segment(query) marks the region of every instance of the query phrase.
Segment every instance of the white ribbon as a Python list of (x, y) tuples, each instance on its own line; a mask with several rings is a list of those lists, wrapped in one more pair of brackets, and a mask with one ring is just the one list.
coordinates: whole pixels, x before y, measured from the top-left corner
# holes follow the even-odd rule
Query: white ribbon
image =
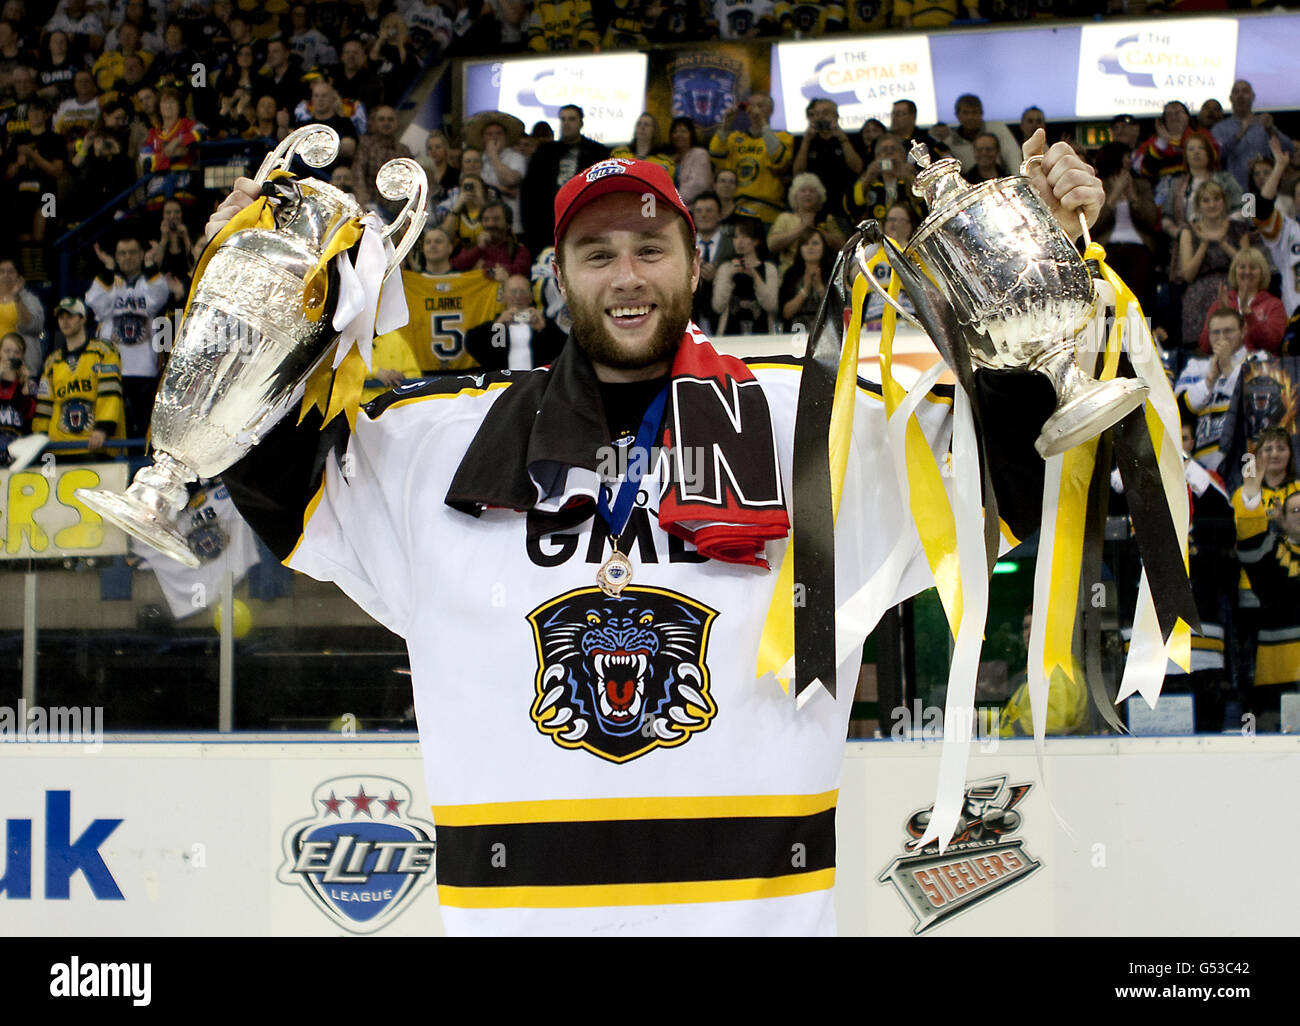
[[(863, 642), (887, 609), (894, 605), (899, 582), (915, 548), (915, 536), (904, 529), (900, 531), (893, 547), (883, 563), (860, 589), (836, 610), (836, 665), (842, 665)], [(887, 424), (887, 438), (899, 491), (900, 509), (910, 510), (910, 490), (906, 468), (905, 435), (908, 420), (947, 366), (942, 361), (938, 361), (917, 380)], [(788, 680), (796, 675), (792, 657), (776, 676)]]
[(395, 253), (392, 243), (382, 237), (383, 224), (375, 214), (369, 213), (362, 218), (363, 231), (354, 262), (350, 253), (342, 254), (337, 262), (339, 281), (339, 295), (332, 326), (341, 333), (332, 364), (336, 370), (355, 343), (368, 369), (371, 365), (372, 346), (374, 337), (403, 326), (407, 321), (408, 313), (399, 274), (393, 287), (385, 288), (385, 273)]
[(944, 742), (940, 762), (938, 788), (933, 812), (918, 849), (936, 840), (941, 854), (955, 832), (964, 809), (965, 779), (974, 724), (974, 699), (989, 596), (983, 533), (984, 516), (978, 446), (970, 404), (964, 389), (957, 388), (954, 396), (953, 482), (950, 494), (953, 502), (959, 562), (961, 569), (962, 612), (950, 665), (944, 724)]
[[(1153, 438), (1168, 507), (1186, 558), (1186, 536), (1189, 514), (1186, 480), (1182, 472), (1181, 430), (1176, 403), (1167, 382), (1162, 364), (1135, 304), (1130, 304), (1125, 322), (1124, 338), (1134, 370), (1150, 385), (1149, 398), (1162, 428), (1161, 437)], [(1151, 708), (1155, 708), (1173, 647), (1174, 635), (1162, 642), (1158, 620), (1146, 575), (1143, 570), (1140, 580), (1133, 635), (1116, 701), (1120, 702), (1139, 692)], [(1177, 465), (1181, 470), (1175, 477), (1166, 470)]]

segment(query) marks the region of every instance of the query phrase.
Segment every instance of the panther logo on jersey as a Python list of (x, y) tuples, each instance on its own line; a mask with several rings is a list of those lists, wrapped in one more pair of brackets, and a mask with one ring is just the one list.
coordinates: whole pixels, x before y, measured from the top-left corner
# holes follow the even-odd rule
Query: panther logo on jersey
[(540, 659), (531, 716), (538, 729), (563, 748), (583, 749), (614, 763), (628, 762), (656, 748), (679, 746), (710, 725), (717, 713), (705, 660), (709, 628), (717, 612), (667, 589), (632, 586), (613, 600), (594, 587), (579, 589), (545, 603), (529, 614)]
[(93, 404), (87, 401), (76, 399), (68, 399), (63, 402), (60, 408), (60, 427), (63, 434), (78, 435), (90, 430), (94, 421)]

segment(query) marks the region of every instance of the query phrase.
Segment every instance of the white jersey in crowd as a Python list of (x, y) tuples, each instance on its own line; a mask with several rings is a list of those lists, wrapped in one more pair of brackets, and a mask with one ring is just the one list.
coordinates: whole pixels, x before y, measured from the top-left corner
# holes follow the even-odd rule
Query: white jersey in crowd
[[(464, 377), (458, 386), (405, 385), (372, 417), (362, 413), (342, 460), (331, 458), (286, 565), (339, 588), (407, 643), (427, 786), (437, 830), (439, 901), (449, 934), (489, 934), (834, 934), (835, 805), (848, 724), (860, 663), (860, 647), (839, 666), (836, 697), (819, 688), (800, 710), (774, 679), (754, 677), (759, 642), (786, 540), (766, 545), (772, 571), (702, 559), (692, 545), (662, 531), (658, 521), (659, 472), (648, 472), (622, 539), (634, 569), (631, 586), (611, 600), (596, 587), (596, 572), (610, 552), (603, 520), (529, 540), (524, 514), (488, 508), (477, 520), (444, 504), (451, 480), (490, 407), (512, 386), (509, 380)], [(884, 442), (886, 422), (880, 395), (860, 386), (849, 466), (837, 526), (837, 594), (847, 598), (872, 576), (901, 535), (909, 540), (911, 557), (891, 588), (896, 603), (930, 585), (932, 579)], [(768, 400), (783, 496), (790, 496), (798, 364), (781, 360), (749, 363)], [(952, 399), (936, 393), (920, 404), (921, 424), (936, 451), (947, 452)], [(574, 469), (555, 488), (548, 509), (596, 492), (596, 474)]]
[(1229, 374), (1220, 376), (1214, 382), (1206, 379), (1212, 357), (1196, 357), (1187, 362), (1175, 385), (1175, 395), (1185, 395), (1187, 406), (1198, 417), (1192, 456), (1207, 469), (1217, 471), (1224, 457), (1219, 444), (1223, 425), (1247, 352), (1243, 345), (1233, 357), (1233, 368)]
[(94, 314), (99, 324), (96, 336), (115, 343), (121, 357), (123, 377), (155, 377), (158, 372), (158, 355), (153, 346), (153, 320), (163, 312), (171, 298), (170, 290), (164, 277), (159, 272), (149, 276), (138, 274), (129, 281), (116, 274), (111, 288), (106, 288), (97, 277), (85, 297), (86, 304)]
[(145, 544), (132, 540), (131, 547), (141, 558), (144, 566), (154, 571), (173, 617), (178, 620), (206, 611), (211, 615), (219, 603), (223, 575), (230, 572), (236, 585), (259, 559), (258, 543), (252, 530), (238, 513), (225, 486), (218, 479), (199, 489), (178, 517), (178, 525), (191, 550), (202, 561), (199, 568), (190, 568)]
[(1294, 217), (1285, 217), (1275, 210), (1271, 217), (1260, 225), (1262, 238), (1281, 280), (1281, 296), (1286, 314), (1290, 317), (1300, 312), (1300, 222)]

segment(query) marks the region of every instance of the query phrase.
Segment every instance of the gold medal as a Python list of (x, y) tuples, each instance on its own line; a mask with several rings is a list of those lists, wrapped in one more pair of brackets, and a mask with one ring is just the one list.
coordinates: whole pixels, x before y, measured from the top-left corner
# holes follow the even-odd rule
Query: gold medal
[(632, 576), (632, 566), (628, 558), (619, 551), (618, 540), (614, 538), (612, 554), (598, 570), (596, 581), (603, 593), (612, 598), (617, 598), (630, 581)]

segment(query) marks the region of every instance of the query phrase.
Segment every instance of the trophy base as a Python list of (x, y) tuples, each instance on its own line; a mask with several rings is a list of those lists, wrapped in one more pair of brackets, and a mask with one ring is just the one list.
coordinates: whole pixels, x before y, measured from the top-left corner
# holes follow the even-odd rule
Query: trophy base
[(78, 500), (115, 526), (190, 568), (198, 568), (201, 564), (173, 523), (169, 523), (147, 504), (136, 501), (131, 496), (87, 489), (77, 489), (75, 493)]
[(1057, 455), (1103, 432), (1143, 404), (1149, 391), (1148, 386), (1139, 379), (1117, 378), (1103, 382), (1084, 380), (1077, 382), (1062, 399), (1056, 410), (1048, 419), (1035, 443), (1035, 448), (1043, 458)]
[(154, 465), (140, 469), (125, 495), (100, 490), (76, 489), (75, 496), (83, 503), (106, 520), (124, 531), (190, 568), (198, 568), (201, 564), (176, 525), (176, 515), (187, 506), (188, 494), (185, 483), (195, 477), (181, 462), (165, 452), (156, 452)]

